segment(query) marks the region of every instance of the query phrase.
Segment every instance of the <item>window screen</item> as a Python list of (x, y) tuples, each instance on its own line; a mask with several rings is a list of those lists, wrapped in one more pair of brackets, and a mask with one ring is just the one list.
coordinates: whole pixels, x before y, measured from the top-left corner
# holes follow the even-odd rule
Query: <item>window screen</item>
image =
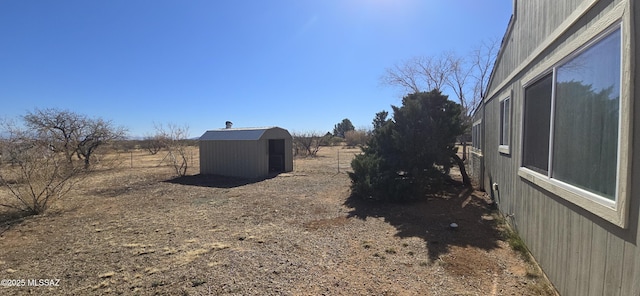
[(549, 148), (552, 88), (552, 75), (551, 73), (546, 76), (525, 89), (524, 112), (523, 149), (523, 166), (546, 175), (548, 171), (549, 155)]

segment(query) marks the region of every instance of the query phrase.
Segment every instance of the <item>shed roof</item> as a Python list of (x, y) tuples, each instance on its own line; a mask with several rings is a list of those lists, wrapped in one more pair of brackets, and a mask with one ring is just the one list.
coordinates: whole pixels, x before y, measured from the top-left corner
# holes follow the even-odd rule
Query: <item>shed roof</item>
[(264, 134), (267, 130), (276, 129), (281, 129), (277, 127), (262, 127), (260, 128), (226, 128), (222, 129), (210, 130), (206, 131), (198, 140), (257, 140), (261, 139)]

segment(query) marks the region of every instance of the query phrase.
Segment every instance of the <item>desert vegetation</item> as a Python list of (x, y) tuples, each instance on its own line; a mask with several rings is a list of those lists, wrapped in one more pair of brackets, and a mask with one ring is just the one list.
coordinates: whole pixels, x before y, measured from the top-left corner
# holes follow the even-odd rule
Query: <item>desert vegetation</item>
[[(67, 163), (70, 167), (74, 167), (74, 156), (83, 161), (85, 169), (89, 169), (94, 152), (99, 148), (104, 145), (114, 141), (123, 139), (126, 135), (126, 130), (124, 127), (116, 126), (110, 121), (99, 118), (93, 118), (67, 110), (51, 109), (38, 109), (28, 113), (22, 117), (24, 127), (19, 133), (32, 141), (47, 147), (53, 152), (63, 154)], [(16, 129), (19, 127), (15, 126), (10, 129)]]
[(342, 138), (344, 139), (347, 132), (355, 130), (355, 128), (351, 121), (347, 118), (345, 118), (339, 123), (334, 126), (333, 132), (333, 136)]
[(329, 142), (331, 138), (331, 134), (322, 134), (321, 132), (313, 131), (309, 131), (305, 132), (294, 132), (292, 133), (294, 148), (294, 155), (296, 156), (315, 157), (319, 151), (322, 146), (326, 146)]
[[(456, 138), (464, 132), (465, 126), (462, 121), (460, 105), (451, 101), (437, 90), (416, 93), (405, 96), (400, 107), (393, 106), (393, 118), (378, 124), (362, 154), (356, 156), (352, 162), (353, 172), (349, 174), (352, 181), (352, 190), (354, 195), (367, 199), (388, 200), (406, 200), (426, 197), (427, 193), (433, 194), (440, 189), (448, 176), (453, 163), (459, 164), (465, 185), (470, 186), (470, 181), (464, 169), (464, 165), (457, 154)], [(386, 118), (383, 113), (379, 113), (374, 120), (374, 125)]]
[(467, 150), (467, 143), (466, 139), (470, 138), (471, 116), (481, 101), (485, 99), (486, 91), (493, 65), (499, 50), (499, 41), (495, 40), (486, 40), (476, 46), (469, 52), (460, 54), (453, 51), (448, 51), (433, 55), (423, 56), (415, 56), (398, 63), (386, 69), (386, 73), (381, 77), (381, 81), (387, 85), (400, 88), (404, 93), (413, 93), (426, 92), (434, 89), (443, 92), (448, 90), (453, 95), (451, 99), (457, 102), (461, 108), (461, 117), (465, 126), (464, 133), (459, 137), (462, 147), (462, 160), (466, 160)]
[(22, 116), (20, 122), (5, 120), (2, 125), (2, 136), (0, 150), (0, 185), (7, 194), (0, 201), (1, 206), (29, 214), (40, 214), (49, 208), (51, 204), (63, 198), (78, 182), (82, 182), (82, 175), (88, 172), (97, 151), (109, 143), (124, 138), (126, 130), (100, 118), (91, 118), (68, 110), (48, 109), (37, 109)]
[(126, 140), (126, 129), (102, 118), (94, 118), (68, 110), (52, 109), (36, 109), (15, 120), (5, 119), (0, 126), (0, 186), (1, 190), (0, 207), (8, 208), (23, 215), (35, 215), (44, 213), (52, 204), (61, 200), (71, 191), (86, 181), (88, 174), (99, 174), (100, 170), (95, 171), (95, 164), (100, 163), (103, 168), (113, 165), (119, 165), (117, 161), (111, 163), (103, 161), (110, 153), (112, 162), (117, 151), (130, 151), (142, 148), (154, 155), (163, 149), (168, 152), (160, 163), (167, 162), (177, 176), (183, 176), (187, 174), (189, 163), (193, 162), (190, 158), (193, 152), (188, 150), (188, 146), (193, 146), (194, 142), (188, 140), (188, 127), (173, 124), (163, 125), (156, 125), (156, 135), (140, 141)]
[(165, 156), (174, 170), (176, 176), (186, 176), (190, 160), (190, 156), (188, 153), (187, 148), (189, 144), (188, 138), (189, 134), (189, 126), (181, 126), (171, 123), (167, 125), (158, 124), (155, 126), (156, 134), (152, 139), (152, 150), (147, 145), (147, 151), (153, 154), (161, 149), (158, 148), (165, 148), (167, 151), (167, 156)]
[(60, 285), (45, 287), (3, 287), (15, 295), (67, 294), (71, 295), (136, 294), (198, 295), (327, 294), (361, 295), (382, 294), (391, 295), (482, 294), (550, 295), (553, 291), (513, 235), (494, 210), (493, 202), (484, 194), (471, 189), (455, 145), (455, 139), (464, 129), (461, 106), (435, 90), (405, 95), (401, 106), (394, 106), (391, 118), (385, 110), (374, 115), (373, 130), (355, 129), (347, 118), (335, 126), (335, 133), (305, 132), (293, 133), (296, 156), (293, 172), (257, 180), (199, 175), (197, 146), (188, 137), (188, 126), (155, 124), (156, 133), (140, 141), (124, 140), (125, 129), (101, 119), (94, 119), (68, 111), (50, 110), (31, 112), (22, 119), (32, 123), (21, 125), (7, 122), (1, 143), (3, 156), (0, 170), (0, 247), (7, 252), (0, 254), (0, 274), (5, 278), (48, 278), (57, 280)]
[[(443, 295), (468, 294), (491, 295), (551, 295), (542, 274), (512, 250), (501, 233), (491, 202), (484, 194), (462, 186), (454, 166), (451, 171), (453, 181), (447, 189), (425, 199), (402, 203), (369, 202), (351, 195), (348, 161), (361, 152), (358, 148), (331, 146), (319, 149), (317, 157), (296, 157), (294, 171), (264, 180), (252, 180), (198, 175), (198, 159), (189, 168), (186, 176), (176, 177), (171, 165), (162, 161), (166, 151), (154, 155), (143, 149), (134, 149), (125, 154), (111, 150), (101, 158), (115, 165), (108, 168), (98, 166), (68, 193), (63, 202), (53, 204), (45, 214), (7, 221), (7, 208), (0, 209), (0, 275), (4, 278), (60, 278), (59, 287), (2, 287), (2, 292), (14, 295), (102, 295), (106, 294), (143, 295), (320, 295)], [(197, 156), (197, 147), (189, 146), (187, 150)], [(456, 231), (449, 228), (452, 221), (460, 225)], [(339, 174), (337, 155), (339, 150), (341, 159)]]
[(28, 214), (39, 214), (44, 212), (51, 204), (65, 196), (73, 187), (76, 175), (80, 173), (79, 169), (70, 166), (62, 156), (36, 140), (23, 134), (12, 133), (4, 139), (2, 144), (4, 163), (0, 165), (0, 184), (3, 188), (3, 197), (0, 201), (0, 206)]

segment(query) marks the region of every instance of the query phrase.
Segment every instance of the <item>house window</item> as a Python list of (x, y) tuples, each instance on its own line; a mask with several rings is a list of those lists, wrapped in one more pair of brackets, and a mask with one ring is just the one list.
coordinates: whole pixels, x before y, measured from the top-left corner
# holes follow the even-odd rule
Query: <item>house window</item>
[(615, 202), (618, 176), (620, 112), (621, 82), (621, 29), (618, 25), (614, 30), (560, 64), (552, 68), (551, 72), (526, 87), (523, 114), (523, 151), (522, 166), (545, 176), (572, 190), (579, 192), (585, 191), (596, 196), (596, 200)]
[(476, 151), (480, 151), (481, 149), (481, 140), (482, 134), (481, 125), (482, 121), (478, 121), (473, 123), (472, 128), (472, 149)]
[(552, 74), (550, 73), (530, 86), (525, 89), (524, 114), (523, 147), (523, 166), (543, 174), (547, 175), (549, 159), (549, 140), (551, 112), (552, 86)]
[(511, 99), (508, 97), (500, 101), (500, 136), (499, 151), (502, 153), (508, 154), (509, 152), (510, 135), (511, 109), (510, 105)]

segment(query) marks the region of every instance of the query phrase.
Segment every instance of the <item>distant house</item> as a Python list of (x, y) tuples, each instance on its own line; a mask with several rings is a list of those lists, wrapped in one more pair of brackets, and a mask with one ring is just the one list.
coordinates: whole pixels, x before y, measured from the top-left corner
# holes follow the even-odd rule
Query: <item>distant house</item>
[(277, 127), (255, 128), (230, 128), (230, 124), (226, 124), (229, 128), (206, 131), (199, 139), (200, 161), (200, 173), (249, 178), (261, 178), (273, 173), (288, 172), (293, 170), (292, 136), (287, 130)]
[(562, 295), (640, 295), (640, 101), (634, 97), (640, 92), (639, 57), (637, 50), (640, 39), (640, 2), (631, 0), (538, 0), (534, 1), (514, 1), (514, 11), (492, 73), (486, 98), (475, 113), (472, 127), (473, 143), (471, 162), (473, 178), (494, 197), (501, 211), (505, 213), (549, 278)]

